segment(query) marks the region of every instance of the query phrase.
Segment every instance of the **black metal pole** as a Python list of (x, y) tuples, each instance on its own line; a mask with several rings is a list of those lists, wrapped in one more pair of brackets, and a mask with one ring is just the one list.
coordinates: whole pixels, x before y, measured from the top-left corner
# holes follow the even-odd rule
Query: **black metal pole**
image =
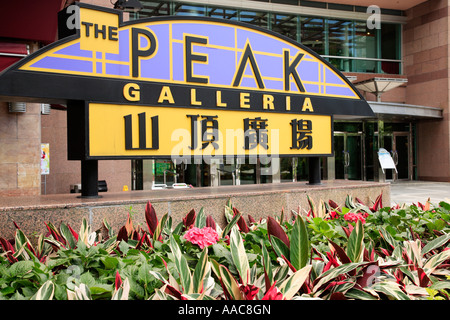
[(309, 185), (320, 185), (321, 183), (321, 179), (320, 162), (320, 158), (318, 157), (311, 157), (308, 159), (309, 163)]
[(81, 198), (98, 198), (98, 160), (81, 160), (81, 186), (82, 190), (81, 194)]

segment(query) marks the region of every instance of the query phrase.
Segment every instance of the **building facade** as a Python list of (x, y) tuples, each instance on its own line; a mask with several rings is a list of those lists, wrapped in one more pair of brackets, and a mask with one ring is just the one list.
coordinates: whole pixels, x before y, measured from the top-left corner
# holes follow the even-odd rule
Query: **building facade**
[[(203, 16), (240, 21), (274, 31), (303, 44), (319, 54), (347, 76), (366, 98), (376, 116), (372, 118), (343, 117), (334, 119), (334, 157), (321, 158), (321, 171), (323, 180), (344, 179), (377, 181), (384, 180), (417, 180), (450, 181), (450, 139), (448, 113), (449, 103), (449, 0), (412, 0), (399, 2), (366, 0), (292, 1), (288, 0), (266, 1), (183, 1), (142, 1), (143, 9), (136, 13), (126, 14), (125, 19), (133, 20), (168, 15), (184, 15)], [(0, 102), (0, 149), (0, 195), (67, 193), (80, 183), (80, 162), (67, 160), (67, 126), (65, 105), (51, 105), (50, 110), (40, 103), (26, 103), (26, 111), (10, 109), (8, 101)], [(218, 185), (290, 182), (308, 180), (308, 158), (280, 158), (270, 164), (248, 161), (223, 164), (174, 164), (170, 159), (150, 160), (145, 159), (99, 161), (99, 180), (106, 180), (109, 191), (122, 191), (125, 185), (131, 190), (152, 189), (156, 183), (170, 185), (175, 182), (183, 182), (196, 187)], [(34, 14), (25, 15), (17, 22), (12, 15), (1, 20), (0, 33), (0, 68), (5, 68), (22, 57), (56, 40), (57, 25), (42, 24), (42, 15), (48, 21), (56, 21), (56, 13), (70, 5), (72, 1), (55, 1), (47, 1), (47, 6), (34, 8)], [(378, 159), (379, 148), (386, 149), (395, 161), (397, 172), (390, 170), (382, 171)], [(41, 172), (41, 144), (48, 144), (50, 158), (49, 174)], [(81, 1), (107, 7), (114, 6), (108, 0)], [(0, 8), (1, 15), (19, 8)]]

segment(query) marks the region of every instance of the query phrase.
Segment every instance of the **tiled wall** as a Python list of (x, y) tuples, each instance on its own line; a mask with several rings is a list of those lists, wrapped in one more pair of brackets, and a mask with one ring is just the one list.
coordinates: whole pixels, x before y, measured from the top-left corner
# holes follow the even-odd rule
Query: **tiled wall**
[(40, 136), (41, 138), (40, 104), (28, 103), (26, 113), (11, 113), (9, 112), (7, 103), (1, 102), (0, 105), (0, 196), (7, 195), (36, 195), (40, 193)]
[[(50, 115), (42, 116), (42, 142), (50, 144), (50, 173), (47, 177), (47, 194), (51, 194), (70, 193), (70, 184), (81, 184), (81, 161), (71, 161), (67, 160), (67, 111), (52, 109)], [(108, 187), (108, 191), (121, 191), (126, 184), (131, 190), (131, 160), (112, 160), (104, 161), (99, 161), (99, 180), (106, 180)]]
[(418, 127), (417, 137), (418, 143), (418, 153), (419, 179), (446, 181), (450, 181), (450, 158), (449, 119), (448, 115), (449, 101), (449, 5), (449, 0), (429, 0), (407, 11), (408, 22), (404, 27), (403, 39), (405, 72), (408, 78), (408, 83), (406, 91), (406, 103), (443, 108), (444, 121), (419, 122)]

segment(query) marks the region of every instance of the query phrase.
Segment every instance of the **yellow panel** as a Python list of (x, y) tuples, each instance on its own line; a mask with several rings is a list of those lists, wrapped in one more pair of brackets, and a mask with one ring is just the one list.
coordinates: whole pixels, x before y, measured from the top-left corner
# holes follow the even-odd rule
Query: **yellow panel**
[(84, 50), (104, 52), (118, 54), (119, 52), (118, 30), (119, 20), (119, 15), (80, 7), (80, 14), (81, 27), (80, 34), (80, 48)]
[[(292, 155), (330, 155), (332, 151), (332, 121), (330, 116), (271, 113), (262, 113), (246, 111), (212, 110), (189, 108), (137, 106), (104, 104), (89, 104), (89, 148), (91, 157), (145, 157), (168, 156), (188, 157), (196, 155), (201, 156), (234, 155), (267, 155), (271, 154)], [(159, 148), (155, 150), (125, 150), (125, 116), (132, 115), (132, 124), (133, 148), (139, 148), (139, 135), (138, 114), (145, 113), (146, 123), (146, 148), (152, 148), (152, 134), (151, 117), (158, 116), (159, 131), (158, 135)], [(254, 119), (259, 117), (267, 124), (267, 141), (252, 143), (249, 150), (244, 149), (244, 119)], [(310, 121), (312, 132), (305, 135), (311, 137), (311, 148), (292, 149), (292, 120), (301, 120)], [(218, 149), (214, 149), (213, 144), (209, 142), (211, 135), (207, 135), (205, 142), (201, 136), (202, 127), (201, 120), (207, 120), (206, 116), (214, 116), (218, 126), (218, 138), (216, 142)], [(192, 117), (187, 115), (198, 115), (197, 136), (198, 147), (192, 151), (191, 146)], [(201, 150), (202, 142), (209, 143), (205, 149)], [(257, 131), (249, 131), (251, 136)], [(268, 146), (267, 151), (262, 145)], [(212, 122), (205, 123), (212, 126)], [(212, 128), (206, 131), (211, 132)]]

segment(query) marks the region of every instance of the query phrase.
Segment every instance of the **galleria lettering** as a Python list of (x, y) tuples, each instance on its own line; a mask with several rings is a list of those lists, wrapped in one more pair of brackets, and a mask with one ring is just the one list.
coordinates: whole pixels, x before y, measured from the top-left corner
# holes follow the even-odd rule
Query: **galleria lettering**
[[(205, 95), (203, 100), (197, 92), (203, 89), (189, 88), (189, 106), (226, 108), (231, 105), (236, 106), (241, 109), (246, 109), (287, 111), (304, 112), (314, 112), (314, 108), (310, 97), (305, 97), (295, 96), (295, 103), (291, 95), (262, 94), (257, 96), (250, 92), (235, 92), (231, 91), (215, 90), (214, 93), (208, 92), (208, 96)], [(132, 102), (140, 102), (141, 98), (147, 101), (152, 98), (145, 95), (153, 95), (153, 99), (159, 104), (176, 105), (182, 104), (177, 101), (177, 96), (173, 93), (173, 89), (169, 86), (162, 86), (159, 93), (149, 92), (141, 92), (141, 88), (139, 84), (135, 83), (126, 83), (123, 88), (123, 95), (126, 100)], [(214, 101), (211, 105), (211, 96), (214, 95)], [(230, 103), (238, 100), (237, 104)], [(252, 101), (252, 94), (254, 97)]]

